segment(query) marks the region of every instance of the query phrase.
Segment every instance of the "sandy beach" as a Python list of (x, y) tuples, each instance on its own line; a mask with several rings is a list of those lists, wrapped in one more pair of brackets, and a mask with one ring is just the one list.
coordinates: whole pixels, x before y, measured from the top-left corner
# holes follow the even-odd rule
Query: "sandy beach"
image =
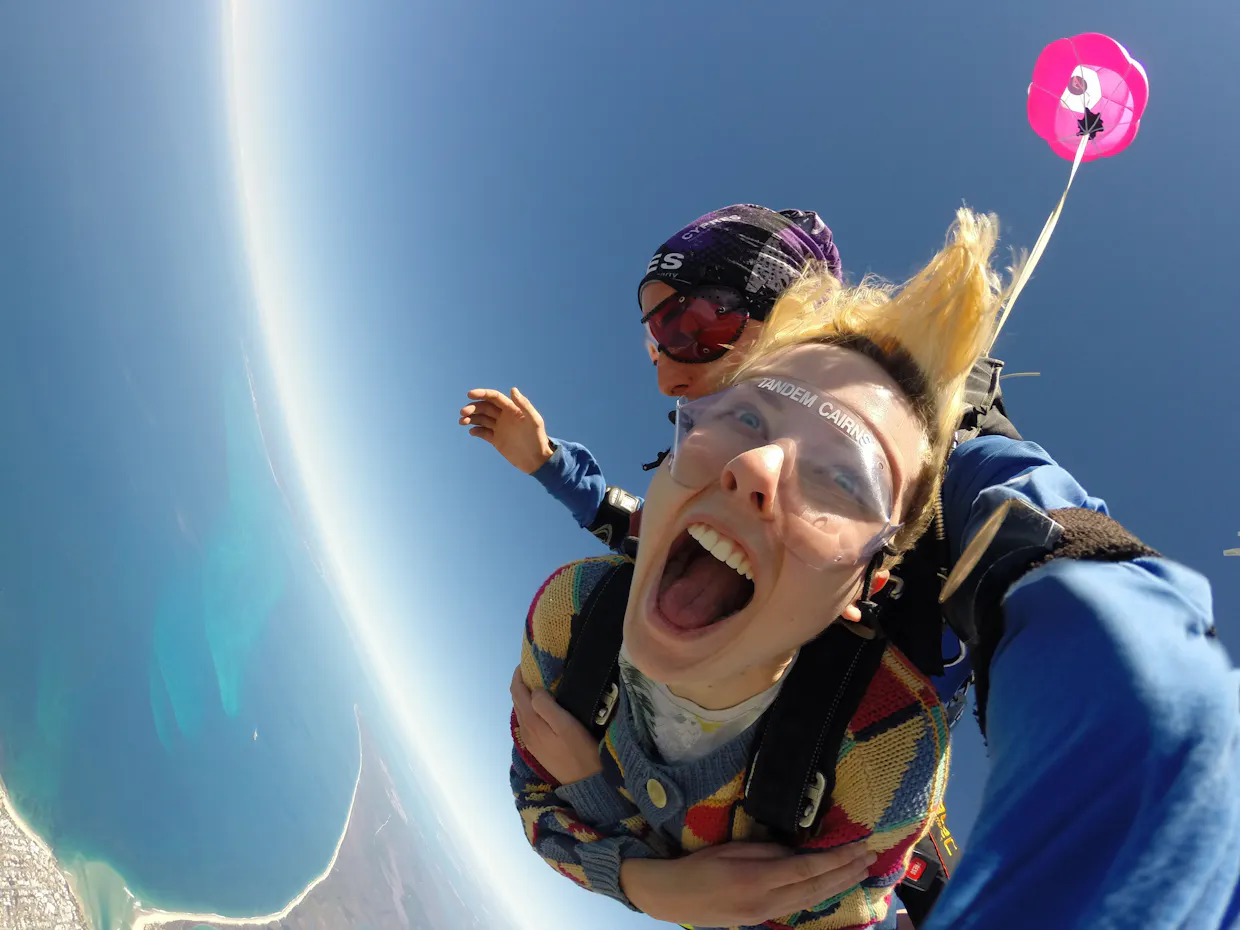
[(214, 914), (182, 913), (143, 908), (135, 901), (131, 930), (146, 930), (167, 925), (175, 922), (192, 921), (219, 926), (263, 926), (284, 920), (309, 894), (329, 876), (335, 867), (352, 818), (365, 763), (360, 716), (358, 708), (354, 706), (358, 727), (359, 749), (359, 766), (345, 823), (331, 857), (324, 871), (316, 877), (295, 897), (278, 912), (260, 916), (240, 918), (232, 918)]
[(89, 924), (80, 902), (74, 894), (67, 876), (55, 858), (50, 848), (17, 811), (4, 785), (0, 782), (0, 869), (7, 879), (0, 891), (0, 923), (7, 929), (33, 930), (53, 926), (61, 930), (86, 930)]
[(50, 914), (55, 913), (54, 925), (65, 930), (146, 930), (184, 922), (217, 926), (268, 926), (285, 920), (334, 870), (352, 819), (365, 762), (360, 714), (355, 706), (358, 726), (359, 768), (344, 826), (326, 868), (278, 912), (252, 917), (226, 917), (218, 914), (173, 912), (143, 907), (124, 884), (123, 878), (104, 862), (59, 863), (50, 847), (17, 811), (4, 787), (0, 782), (0, 842), (6, 871), (15, 875), (13, 900), (2, 902), (12, 910), (12, 916), (0, 915), (0, 923), (6, 919), (15, 926), (34, 930), (45, 926)]

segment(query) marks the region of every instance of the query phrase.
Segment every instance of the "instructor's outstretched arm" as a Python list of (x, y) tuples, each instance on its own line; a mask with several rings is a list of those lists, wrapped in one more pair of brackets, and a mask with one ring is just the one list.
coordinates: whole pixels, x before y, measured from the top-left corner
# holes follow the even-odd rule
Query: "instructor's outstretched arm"
[[(1214, 636), (1210, 588), (1204, 577), (1163, 557), (1144, 556), (1120, 563), (1060, 558), (1030, 570), (1011, 585), (1002, 601), (1002, 633), (990, 667), (987, 731), (991, 769), (968, 849), (925, 930), (953, 928), (1138, 927), (1148, 930), (1231, 927), (1240, 917), (1240, 674)], [(1105, 508), (1035, 444), (985, 436), (959, 447), (950, 461), (943, 499), (949, 539), (957, 556), (984, 521), (1006, 498), (1021, 497), (1045, 511), (1075, 506), (1105, 513)]]
[(599, 465), (591, 452), (581, 444), (554, 439), (548, 436), (542, 416), (530, 401), (514, 386), (508, 395), (491, 389), (474, 389), (467, 392), (471, 402), (460, 410), (459, 425), (470, 427), (469, 434), (490, 443), (507, 461), (519, 470), (534, 477), (551, 495), (568, 509), (579, 526), (587, 528), (594, 523), (605, 495), (607, 486)]

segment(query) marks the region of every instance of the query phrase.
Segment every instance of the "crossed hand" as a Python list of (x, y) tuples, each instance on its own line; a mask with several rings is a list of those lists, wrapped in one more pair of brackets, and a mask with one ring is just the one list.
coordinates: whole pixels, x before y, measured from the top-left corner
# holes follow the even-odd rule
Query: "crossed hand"
[[(876, 856), (859, 843), (824, 852), (800, 853), (778, 844), (733, 842), (707, 848), (672, 860), (629, 858), (621, 866), (621, 885), (634, 905), (654, 919), (694, 926), (725, 927), (756, 924), (808, 909), (855, 886), (865, 878)], [(557, 704), (553, 696), (544, 689), (526, 687), (518, 666), (510, 687), (522, 740), (541, 766), (562, 786), (601, 773), (598, 743), (578, 720)]]

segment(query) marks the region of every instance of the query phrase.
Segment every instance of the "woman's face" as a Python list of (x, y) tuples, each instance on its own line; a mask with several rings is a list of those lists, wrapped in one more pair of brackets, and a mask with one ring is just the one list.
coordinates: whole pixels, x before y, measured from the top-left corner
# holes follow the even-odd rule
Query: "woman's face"
[[(655, 349), (652, 354), (657, 370), (659, 390), (666, 395), (695, 399), (715, 391), (727, 375), (742, 359), (756, 341), (762, 327), (762, 322), (750, 319), (731, 350), (715, 361), (704, 363), (683, 363), (673, 359)], [(648, 283), (642, 290), (640, 295), (641, 311), (643, 317), (676, 291), (670, 285), (657, 281)]]
[[(798, 647), (818, 635), (857, 598), (865, 565), (852, 558), (815, 570), (787, 549), (781, 532), (788, 489), (784, 450), (774, 444), (752, 448), (726, 462), (712, 480), (694, 491), (671, 478), (671, 461), (665, 462), (651, 483), (643, 512), (641, 542), (624, 625), (624, 642), (633, 661), (648, 676), (672, 687), (708, 688), (749, 671), (768, 669), (786, 661)], [(926, 438), (909, 405), (891, 378), (874, 361), (846, 348), (813, 345), (789, 349), (747, 374), (745, 378), (776, 377), (799, 381), (833, 397), (862, 419), (890, 465), (892, 523), (902, 522), (911, 480), (924, 456)], [(739, 563), (718, 548), (719, 538), (744, 557)], [(751, 575), (752, 582), (718, 556)], [(823, 430), (835, 428), (824, 420)]]

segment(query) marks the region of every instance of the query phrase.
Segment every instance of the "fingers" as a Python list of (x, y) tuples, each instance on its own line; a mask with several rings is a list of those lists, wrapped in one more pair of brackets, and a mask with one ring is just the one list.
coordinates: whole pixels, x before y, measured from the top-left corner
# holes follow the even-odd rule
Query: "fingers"
[(733, 842), (709, 848), (714, 851), (718, 858), (767, 860), (786, 859), (795, 855), (791, 848), (776, 843), (742, 842)]
[[(469, 398), (477, 403), (466, 406), (477, 407), (488, 405), (496, 408), (493, 415), (498, 416), (504, 412), (521, 413), (521, 409), (506, 394), (490, 389), (472, 389), (468, 393)], [(462, 416), (468, 415), (463, 407)]]
[(570, 738), (579, 732), (586, 732), (579, 721), (559, 704), (549, 692), (543, 689), (533, 689), (530, 694), (532, 708), (558, 738)]
[(480, 412), (469, 415), (462, 416), (459, 421), (460, 425), (475, 425), (493, 431), (496, 427), (496, 418)]
[(489, 402), (477, 402), (465, 406), (461, 408), (460, 415), (463, 417), (486, 416), (497, 420), (503, 413), (503, 409), (497, 404)]
[(770, 864), (771, 887), (795, 884), (814, 880), (835, 870), (849, 868), (861, 862), (866, 866), (876, 858), (861, 842), (823, 852), (815, 852), (792, 856), (784, 861)]
[(529, 690), (524, 683), (520, 666), (515, 669), (510, 685), (510, 694), (520, 719), (523, 712), (527, 717), (533, 715), (529, 705)]
[(489, 442), (494, 443), (494, 434), (492, 430), (480, 427), (474, 427), (469, 430), (469, 435), (484, 439)]
[(808, 910), (859, 885), (868, 875), (868, 868), (862, 865), (837, 870), (803, 883), (778, 889), (770, 897), (770, 914), (766, 919)]
[(539, 426), (543, 426), (543, 420), (540, 414), (530, 401), (514, 386), (511, 390), (511, 397), (517, 408)]
[[(809, 909), (856, 886), (868, 876), (870, 866), (878, 857), (860, 848), (861, 856), (853, 855), (846, 858), (828, 858), (832, 853), (818, 853), (796, 856), (786, 862), (772, 863), (773, 868), (782, 868), (796, 863), (798, 872), (804, 877), (792, 883), (773, 889), (767, 897), (766, 919)], [(800, 860), (809, 860), (804, 866)]]
[(560, 733), (562, 718), (566, 713), (545, 689), (531, 689), (530, 695), (531, 705), (536, 713), (549, 725), (553, 732)]
[(547, 726), (533, 709), (530, 699), (530, 690), (524, 683), (519, 665), (514, 674), (510, 687), (518, 724), (522, 733), (522, 739), (537, 758), (536, 744), (549, 733)]

